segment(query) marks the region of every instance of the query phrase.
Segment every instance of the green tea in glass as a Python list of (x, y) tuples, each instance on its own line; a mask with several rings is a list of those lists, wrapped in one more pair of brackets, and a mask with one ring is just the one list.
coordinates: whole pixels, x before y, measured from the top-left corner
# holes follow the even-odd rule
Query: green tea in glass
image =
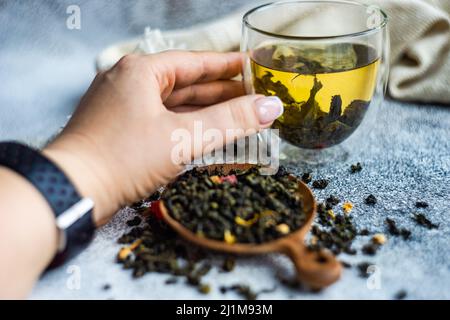
[(371, 109), (375, 108), (383, 100), (387, 70), (388, 42), (386, 27), (386, 16), (379, 8), (346, 1), (286, 1), (264, 5), (252, 10), (245, 15), (242, 43), (242, 50), (248, 54), (244, 72), (244, 79), (248, 93), (262, 94), (267, 96), (276, 95), (283, 101), (285, 112), (273, 123), (273, 128), (279, 130), (280, 137), (293, 146), (307, 150), (319, 151), (337, 146), (350, 137), (360, 126)]

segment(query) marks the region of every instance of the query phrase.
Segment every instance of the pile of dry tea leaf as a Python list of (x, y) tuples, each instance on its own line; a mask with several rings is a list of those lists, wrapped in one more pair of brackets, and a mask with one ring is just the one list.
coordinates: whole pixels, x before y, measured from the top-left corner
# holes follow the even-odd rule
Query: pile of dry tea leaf
[(162, 199), (171, 216), (199, 236), (222, 241), (231, 244), (236, 243), (261, 243), (270, 241), (286, 235), (302, 227), (306, 218), (303, 209), (301, 196), (298, 192), (298, 180), (282, 171), (278, 174), (273, 176), (260, 175), (256, 167), (245, 171), (235, 171), (225, 176), (218, 173), (212, 175), (205, 171), (194, 170), (187, 172), (181, 176), (164, 191)]
[(327, 201), (327, 203), (319, 203), (317, 212), (318, 216), (318, 221), (312, 228), (312, 233), (313, 237), (311, 243), (310, 248), (315, 250), (324, 249), (328, 249), (337, 255), (343, 252), (353, 255), (357, 252), (352, 248), (352, 244), (358, 233), (353, 223), (352, 217), (343, 213), (336, 213), (333, 209), (334, 205)]
[[(217, 283), (206, 283), (204, 277), (214, 268), (224, 272), (233, 272), (236, 262), (234, 257), (215, 254), (203, 250), (179, 238), (161, 219), (159, 207), (160, 192), (132, 206), (137, 215), (126, 223), (132, 229), (117, 240), (123, 246), (116, 259), (137, 278), (151, 272), (167, 274), (166, 285), (171, 285), (182, 282), (204, 294), (208, 294), (211, 290), (218, 289), (222, 294), (235, 293), (247, 299), (255, 299), (261, 294), (272, 292), (276, 289), (272, 288), (256, 292), (247, 285), (241, 283), (223, 286)], [(209, 175), (204, 172), (194, 171), (187, 173), (171, 186), (170, 192), (165, 194), (175, 197), (172, 205), (196, 202), (200, 204), (204, 201), (208, 204), (207, 211), (221, 215), (220, 206), (224, 204), (231, 217), (222, 218), (225, 222), (219, 229), (214, 229), (219, 240), (225, 240), (225, 226), (229, 226), (230, 235), (239, 235), (238, 229), (257, 228), (261, 215), (256, 221), (251, 220), (255, 211), (241, 211), (238, 219), (230, 213), (232, 205), (252, 206), (254, 201), (260, 199), (262, 190), (277, 191), (277, 200), (281, 194), (282, 201), (271, 199), (266, 202), (257, 202), (261, 210), (266, 206), (272, 208), (285, 209), (287, 214), (295, 204), (301, 207), (301, 200), (291, 196), (296, 193), (288, 190), (295, 189), (285, 168), (281, 167), (278, 175), (259, 179), (256, 171), (234, 172), (227, 176)], [(338, 255), (342, 253), (354, 255), (360, 252), (366, 255), (373, 255), (388, 239), (383, 233), (374, 233), (366, 229), (356, 229), (351, 213), (353, 204), (343, 201), (334, 195), (329, 195), (326, 200), (318, 204), (317, 217), (313, 226), (309, 246), (311, 250), (327, 249)], [(411, 231), (400, 226), (392, 219), (385, 218), (386, 235), (410, 240)], [(439, 227), (427, 219), (421, 212), (412, 217), (418, 225), (431, 229)], [(196, 179), (195, 188), (191, 188), (188, 192), (207, 193), (206, 199), (199, 198), (199, 194), (188, 195), (195, 199), (179, 197), (189, 185), (191, 179)], [(368, 276), (367, 270), (373, 263), (366, 261), (354, 265), (362, 278)], [(354, 248), (354, 240), (359, 236), (372, 236), (368, 243), (359, 248)], [(367, 206), (377, 205), (376, 197), (372, 195), (360, 201)], [(290, 279), (285, 279), (280, 276), (280, 283), (299, 288), (298, 281)], [(194, 209), (189, 214), (201, 224), (203, 214)], [(302, 180), (306, 183), (313, 183), (313, 174), (309, 172), (303, 175)], [(349, 173), (358, 173), (363, 169), (359, 163), (352, 166)], [(221, 200), (211, 196), (217, 192), (228, 195), (229, 199)], [(429, 207), (426, 202), (421, 201), (415, 204), (419, 211)], [(268, 233), (273, 236), (279, 236), (281, 231), (274, 228)], [(244, 194), (249, 187), (257, 191), (241, 196), (237, 190)], [(303, 223), (302, 218), (292, 224), (295, 228)], [(351, 268), (352, 264), (342, 262), (344, 267)], [(298, 217), (301, 210), (297, 209), (295, 213)], [(254, 240), (265, 240), (264, 236), (260, 237)], [(205, 209), (194, 205), (190, 208)], [(279, 221), (275, 220), (274, 225), (280, 225)], [(203, 223), (203, 233), (207, 224)], [(192, 226), (194, 232), (200, 231)], [(184, 213), (179, 213), (182, 218)], [(240, 183), (240, 189), (236, 189)]]
[[(144, 214), (144, 220), (140, 213), (126, 223), (134, 228), (119, 238), (118, 242), (123, 245), (117, 256), (117, 262), (123, 265), (123, 269), (131, 269), (134, 278), (139, 278), (148, 273), (154, 272), (169, 275), (164, 284), (171, 285), (183, 282), (187, 285), (197, 289), (201, 294), (209, 294), (212, 289), (212, 285), (204, 281), (204, 277), (214, 268), (226, 273), (234, 271), (235, 265), (235, 260), (233, 256), (214, 255), (188, 243), (177, 236), (158, 216), (158, 201), (148, 210), (146, 201), (134, 205), (135, 210)], [(244, 284), (235, 284), (229, 287), (219, 287), (222, 294), (232, 291), (244, 298), (250, 300), (256, 299), (258, 295), (271, 292), (276, 289), (267, 289), (257, 292)], [(213, 264), (219, 259), (223, 259), (223, 263), (218, 265)]]
[[(133, 276), (137, 278), (142, 276), (148, 272), (166, 273), (175, 276), (184, 276), (190, 284), (197, 285), (201, 284), (200, 278), (209, 272), (211, 265), (205, 258), (205, 253), (199, 248), (187, 245), (161, 220), (155, 215), (151, 214), (144, 219), (143, 226), (135, 226), (130, 231), (119, 238), (118, 242), (125, 245), (119, 252), (117, 258), (118, 262), (123, 264), (124, 269), (133, 269)], [(140, 218), (137, 216), (127, 223), (134, 222)], [(168, 280), (168, 284), (174, 281), (173, 279)]]

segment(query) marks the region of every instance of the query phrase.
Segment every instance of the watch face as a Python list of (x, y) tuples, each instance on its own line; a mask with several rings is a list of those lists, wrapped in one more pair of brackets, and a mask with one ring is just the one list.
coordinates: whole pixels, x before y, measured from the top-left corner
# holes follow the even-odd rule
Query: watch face
[(78, 202), (68, 209), (62, 213), (57, 217), (56, 222), (58, 228), (64, 230), (68, 228), (81, 218), (92, 210), (94, 206), (93, 200), (89, 198), (83, 198)]

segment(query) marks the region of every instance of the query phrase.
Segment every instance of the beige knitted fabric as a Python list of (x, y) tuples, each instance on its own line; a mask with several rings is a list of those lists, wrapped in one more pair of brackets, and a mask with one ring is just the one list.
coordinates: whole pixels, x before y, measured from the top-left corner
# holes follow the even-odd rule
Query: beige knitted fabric
[[(388, 87), (390, 95), (394, 98), (401, 100), (428, 102), (450, 103), (450, 0), (358, 0), (359, 2), (378, 5), (386, 12), (389, 18), (389, 27), (391, 42), (391, 70)], [(199, 25), (188, 29), (163, 32), (164, 37), (175, 43), (183, 43), (186, 48), (193, 50), (208, 50), (225, 51), (234, 50), (239, 47), (241, 34), (242, 17), (248, 7), (236, 13), (210, 23)], [(289, 25), (290, 20), (294, 23), (299, 20), (297, 16), (286, 16), (282, 23)]]
[(391, 42), (391, 68), (390, 79), (388, 88), (391, 96), (397, 99), (430, 102), (450, 103), (450, 0), (377, 0), (376, 2), (385, 10), (389, 17)]

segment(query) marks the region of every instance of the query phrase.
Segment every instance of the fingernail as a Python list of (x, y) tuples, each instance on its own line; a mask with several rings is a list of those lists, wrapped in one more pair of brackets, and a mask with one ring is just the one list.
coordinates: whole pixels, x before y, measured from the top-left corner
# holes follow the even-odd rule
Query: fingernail
[(258, 99), (255, 103), (258, 116), (260, 124), (267, 124), (275, 120), (283, 114), (284, 109), (282, 101), (278, 97), (274, 96), (265, 97)]

